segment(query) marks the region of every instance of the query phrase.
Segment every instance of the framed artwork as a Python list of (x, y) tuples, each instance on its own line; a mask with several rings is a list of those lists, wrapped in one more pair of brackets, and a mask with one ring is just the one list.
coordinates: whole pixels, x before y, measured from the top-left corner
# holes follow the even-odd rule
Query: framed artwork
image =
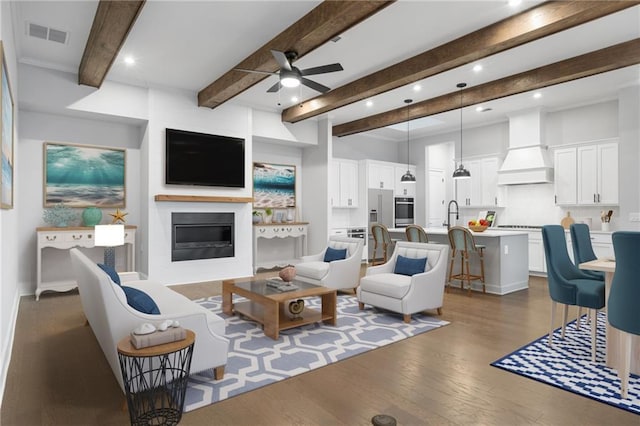
[(13, 201), (14, 161), (13, 157), (14, 147), (14, 106), (4, 54), (2, 42), (0, 42), (1, 63), (0, 112), (1, 122), (0, 126), (1, 150), (0, 200), (0, 207), (4, 209), (9, 209), (13, 207)]
[(44, 147), (44, 206), (49, 207), (63, 202), (67, 207), (125, 207), (125, 171), (126, 151), (122, 149), (82, 145), (45, 142)]
[(296, 178), (296, 165), (284, 165), (253, 162), (253, 196), (254, 200), (253, 204), (254, 208), (287, 208), (296, 206), (295, 188)]

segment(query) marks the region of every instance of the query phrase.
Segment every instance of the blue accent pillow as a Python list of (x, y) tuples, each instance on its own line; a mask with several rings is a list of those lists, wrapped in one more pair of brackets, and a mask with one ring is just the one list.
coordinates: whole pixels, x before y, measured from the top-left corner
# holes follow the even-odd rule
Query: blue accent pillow
[(103, 264), (98, 264), (98, 265), (103, 271), (107, 273), (113, 282), (118, 285), (121, 285), (120, 277), (114, 268), (110, 266)]
[(347, 255), (347, 249), (334, 249), (330, 247), (327, 247), (324, 258), (324, 262), (333, 262), (331, 261), (346, 259)]
[(151, 314), (160, 314), (159, 308), (153, 299), (147, 294), (142, 291), (132, 287), (122, 286), (121, 288), (124, 290), (126, 297), (128, 305), (137, 310), (144, 313)]
[(396, 274), (400, 274), (410, 276), (412, 276), (416, 274), (425, 272), (425, 268), (427, 259), (426, 257), (422, 258), (409, 258), (399, 255), (398, 254), (396, 261), (394, 272)]

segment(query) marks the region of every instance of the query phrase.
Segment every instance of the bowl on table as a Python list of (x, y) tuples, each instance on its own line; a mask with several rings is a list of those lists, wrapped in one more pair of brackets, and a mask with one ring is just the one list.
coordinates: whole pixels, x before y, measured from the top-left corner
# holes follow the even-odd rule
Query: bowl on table
[(481, 232), (485, 231), (488, 227), (487, 225), (469, 225), (469, 229), (474, 232)]

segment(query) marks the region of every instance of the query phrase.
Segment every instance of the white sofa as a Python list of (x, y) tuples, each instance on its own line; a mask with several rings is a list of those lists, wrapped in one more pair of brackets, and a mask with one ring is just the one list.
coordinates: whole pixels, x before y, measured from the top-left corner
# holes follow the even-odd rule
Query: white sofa
[(315, 255), (303, 256), (300, 263), (295, 265), (296, 271), (296, 279), (302, 281), (317, 285), (338, 289), (354, 289), (358, 284), (360, 273), (360, 265), (362, 261), (363, 239), (337, 236), (330, 236), (327, 246), (337, 250), (347, 249), (347, 258), (330, 262), (324, 262), (326, 248), (321, 252)]
[(160, 315), (145, 314), (134, 309), (127, 304), (126, 297), (122, 288), (113, 282), (101, 268), (78, 249), (70, 249), (71, 259), (78, 285), (82, 306), (86, 317), (120, 386), (124, 390), (122, 377), (117, 352), (117, 343), (134, 329), (143, 323), (157, 324), (166, 320), (177, 320), (182, 327), (192, 330), (196, 335), (190, 373), (199, 372), (214, 368), (215, 379), (221, 379), (227, 362), (229, 342), (224, 336), (226, 328), (224, 319), (216, 315), (180, 294), (161, 284), (146, 280), (140, 280), (137, 272), (119, 273), (122, 285), (138, 289), (148, 294), (156, 303), (160, 311)]
[[(369, 267), (364, 277), (360, 280), (360, 284), (356, 291), (360, 310), (367, 304), (395, 312), (404, 314), (404, 322), (410, 323), (412, 314), (430, 309), (437, 309), (438, 314), (441, 314), (446, 280), (446, 268), (449, 250), (449, 246), (444, 244), (422, 243), (399, 241), (390, 260), (382, 265)], [(394, 273), (396, 262), (399, 255), (413, 259), (426, 257), (428, 266), (425, 272), (416, 274), (411, 276)]]

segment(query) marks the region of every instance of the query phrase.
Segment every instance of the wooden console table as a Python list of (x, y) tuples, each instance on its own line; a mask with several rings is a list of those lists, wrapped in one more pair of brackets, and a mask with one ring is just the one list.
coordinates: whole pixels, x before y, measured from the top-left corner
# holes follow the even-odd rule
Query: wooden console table
[[(42, 272), (43, 268), (42, 262), (43, 254), (45, 248), (53, 248), (61, 250), (69, 250), (74, 247), (79, 247), (90, 248), (94, 247), (94, 227), (67, 227), (63, 228), (53, 227), (36, 227), (37, 239), (37, 286), (35, 294), (37, 301), (42, 292), (50, 290), (52, 291), (63, 292), (71, 290), (77, 287), (77, 283), (73, 278), (54, 281), (44, 281)], [(135, 242), (136, 226), (126, 225), (125, 230), (126, 264), (126, 271), (132, 271), (135, 267)], [(71, 270), (70, 261), (67, 266), (60, 265), (60, 268), (67, 268)]]
[(253, 231), (253, 265), (255, 273), (259, 267), (266, 267), (285, 266), (292, 263), (293, 259), (288, 259), (275, 261), (262, 265), (258, 265), (257, 259), (258, 247), (258, 240), (262, 238), (266, 239), (281, 238), (294, 238), (298, 239), (298, 246), (294, 255), (297, 258), (307, 254), (307, 244), (308, 222), (293, 222), (291, 223), (277, 223), (265, 224), (267, 223), (254, 224)]

